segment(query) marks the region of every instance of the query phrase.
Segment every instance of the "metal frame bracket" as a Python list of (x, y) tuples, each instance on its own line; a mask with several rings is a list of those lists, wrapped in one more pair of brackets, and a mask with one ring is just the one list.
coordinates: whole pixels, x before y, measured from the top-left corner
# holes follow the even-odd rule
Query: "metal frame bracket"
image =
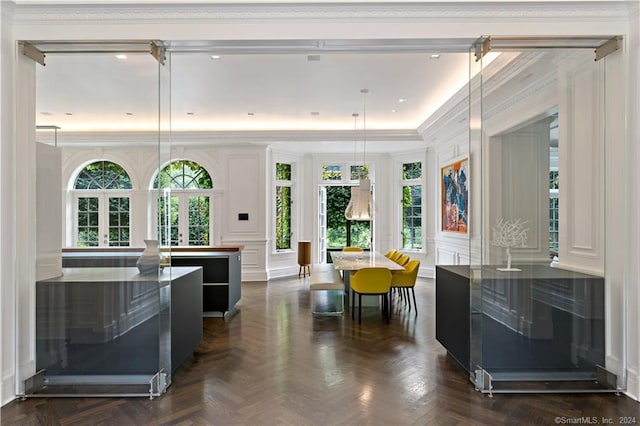
[(151, 41), (150, 44), (150, 52), (153, 57), (162, 65), (165, 65), (166, 55), (166, 48), (161, 42), (157, 41)]
[(20, 41), (19, 44), (23, 55), (44, 66), (46, 65), (45, 60), (46, 55), (40, 50), (31, 44), (24, 41)]
[(478, 39), (474, 45), (475, 49), (475, 58), (476, 62), (480, 61), (491, 49), (491, 36), (483, 36)]
[(621, 48), (620, 43), (623, 37), (617, 36), (612, 38), (594, 50), (595, 56), (595, 62), (618, 50)]

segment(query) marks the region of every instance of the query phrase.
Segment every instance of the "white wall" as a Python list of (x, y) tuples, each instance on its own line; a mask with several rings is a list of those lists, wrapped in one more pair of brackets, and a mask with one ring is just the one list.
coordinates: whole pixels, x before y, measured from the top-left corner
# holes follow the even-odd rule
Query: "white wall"
[(0, 354), (0, 406), (13, 398), (15, 394), (15, 368), (16, 364), (15, 351), (16, 346), (15, 309), (16, 296), (15, 289), (15, 211), (13, 207), (15, 203), (15, 151), (14, 136), (15, 122), (13, 89), (14, 85), (13, 54), (11, 10), (11, 5), (0, 1), (0, 91), (1, 95), (0, 104), (0, 188), (2, 188), (0, 196)]
[(627, 393), (635, 399), (640, 399), (640, 336), (638, 332), (640, 321), (640, 264), (640, 224), (637, 219), (640, 208), (640, 170), (638, 166), (640, 162), (640, 124), (638, 118), (640, 114), (640, 42), (640, 4), (636, 3), (632, 18), (629, 24), (629, 35), (626, 40), (625, 46), (629, 58), (626, 64), (627, 73), (626, 78), (627, 85), (626, 96), (627, 107), (626, 122), (627, 131), (625, 149), (626, 162), (619, 164), (625, 164), (626, 168), (625, 179), (626, 185), (624, 189), (626, 201), (626, 209), (629, 213), (627, 220), (623, 222), (625, 238), (617, 241), (618, 249), (617, 254), (623, 261), (625, 266), (622, 268), (624, 288), (623, 296), (625, 301), (616, 307), (622, 309), (626, 318), (626, 325), (623, 330), (626, 344), (627, 388)]
[(61, 152), (59, 148), (41, 143), (36, 143), (36, 187), (36, 233), (37, 237), (36, 244), (36, 280), (40, 280), (62, 276), (62, 257), (60, 249), (60, 243), (62, 236), (63, 211), (62, 204), (62, 186), (61, 175), (62, 171)]
[[(15, 288), (16, 294), (15, 305), (16, 313), (15, 322), (11, 326), (16, 327), (16, 358), (15, 387), (22, 392), (22, 382), (35, 373), (35, 286), (36, 272), (35, 268), (36, 250), (36, 213), (37, 209), (36, 196), (35, 92), (35, 62), (18, 53), (15, 57), (15, 75), (19, 77), (14, 87), (15, 93), (15, 135), (13, 141), (15, 145), (15, 172), (12, 189), (15, 193), (14, 203), (15, 253)], [(20, 324), (19, 329), (15, 324)]]
[(561, 201), (560, 205), (559, 256), (559, 267), (602, 275), (604, 271), (605, 248), (604, 241), (604, 185), (609, 183), (611, 190), (615, 190), (614, 182), (604, 182), (604, 123), (600, 118), (604, 116), (604, 94), (602, 66), (585, 66), (584, 62), (570, 63), (560, 69), (558, 90), (559, 96), (559, 160)]
[[(449, 142), (438, 146), (433, 149), (434, 153), (429, 172), (433, 183), (433, 190), (430, 196), (430, 203), (435, 206), (434, 215), (430, 223), (435, 243), (434, 247), (435, 255), (433, 268), (435, 273), (435, 265), (454, 265), (469, 264), (470, 260), (469, 255), (470, 248), (469, 243), (469, 235), (473, 233), (479, 233), (479, 229), (473, 229), (473, 222), (469, 219), (469, 234), (446, 232), (442, 230), (442, 216), (441, 207), (442, 201), (441, 178), (441, 168), (464, 157), (469, 157), (469, 145), (468, 132), (464, 131), (448, 137), (442, 136), (437, 139), (449, 139)], [(472, 165), (470, 178), (469, 213), (473, 214), (474, 201), (479, 199), (479, 185), (474, 182), (475, 178), (480, 175), (478, 170), (474, 170)]]
[[(483, 198), (486, 202), (487, 221), (492, 228), (500, 219), (513, 220), (520, 219), (525, 222), (524, 226), (527, 230), (527, 239), (523, 248), (511, 248), (512, 262), (549, 261), (549, 186), (548, 175), (540, 173), (540, 170), (549, 170), (550, 150), (550, 123), (551, 119), (547, 117), (527, 126), (488, 138), (488, 145), (485, 151), (488, 155), (485, 171), (489, 184), (484, 189)], [(485, 243), (488, 255), (485, 259), (484, 264), (505, 264), (507, 260), (504, 248), (496, 247)], [(485, 237), (494, 238), (488, 233), (489, 227), (485, 232)]]

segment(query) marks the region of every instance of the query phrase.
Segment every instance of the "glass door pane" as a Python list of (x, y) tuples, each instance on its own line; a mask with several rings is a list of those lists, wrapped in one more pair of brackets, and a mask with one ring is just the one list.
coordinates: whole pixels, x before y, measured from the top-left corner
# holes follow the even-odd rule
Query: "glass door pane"
[(108, 201), (109, 211), (109, 224), (108, 228), (109, 242), (109, 246), (130, 246), (130, 218), (129, 197), (109, 197)]
[[(156, 253), (158, 265), (158, 271), (155, 284), (157, 289), (157, 311), (155, 328), (158, 351), (158, 360), (154, 385), (161, 394), (171, 383), (173, 367), (172, 360), (172, 350), (178, 351), (178, 347), (172, 349), (172, 298), (172, 281), (178, 278), (170, 264), (171, 254), (170, 247), (174, 245), (176, 225), (179, 219), (175, 206), (179, 204), (176, 196), (172, 196), (170, 189), (163, 189), (164, 199), (168, 204), (163, 203), (164, 211), (158, 210), (159, 215), (165, 218), (163, 233), (165, 240), (159, 240), (160, 250)], [(165, 52), (162, 44), (157, 47), (158, 99), (158, 157), (157, 170), (161, 171), (163, 166), (171, 162), (171, 144), (172, 123), (171, 119), (172, 97), (171, 72), (172, 56), (170, 52)], [(169, 263), (166, 268), (159, 267), (163, 262), (163, 256), (167, 257)], [(171, 243), (166, 251), (162, 250), (169, 238)], [(184, 333), (190, 333), (186, 329)], [(198, 292), (202, 291), (198, 288)]]
[(210, 244), (210, 200), (209, 196), (188, 196), (188, 245), (199, 246), (206, 246)]
[[(78, 192), (69, 209), (61, 205), (61, 215), (71, 212), (66, 221), (68, 227), (78, 226), (69, 234), (79, 247), (73, 253), (80, 255), (71, 262), (62, 255), (60, 272), (54, 274), (43, 268), (39, 270), (35, 290), (34, 322), (35, 326), (35, 375), (25, 381), (25, 394), (30, 395), (122, 395), (147, 397), (161, 394), (170, 380), (171, 362), (166, 360), (170, 353), (170, 293), (171, 283), (169, 274), (159, 275), (159, 268), (150, 273), (143, 273), (130, 262), (140, 254), (109, 248), (131, 244), (130, 198), (115, 191), (106, 194), (105, 189), (115, 189), (108, 185), (97, 188), (86, 187), (81, 190), (100, 190), (96, 196)], [(148, 42), (140, 51), (127, 44), (121, 48), (128, 52), (126, 60), (114, 58), (113, 51), (97, 52), (95, 46), (87, 47), (78, 42), (72, 54), (47, 54), (47, 66), (37, 68), (37, 72), (71, 80), (76, 86), (72, 93), (83, 93), (96, 105), (105, 105), (104, 86), (120, 91), (122, 104), (135, 105), (136, 114), (128, 118), (141, 128), (157, 133), (159, 102), (167, 98), (159, 92), (160, 72), (158, 62), (148, 52)], [(60, 158), (76, 156), (80, 148), (68, 144), (64, 147), (48, 146), (37, 170), (46, 164), (49, 168), (55, 152)], [(96, 162), (123, 147), (106, 144), (96, 148)], [(133, 80), (147, 96), (129, 99), (127, 87)], [(108, 114), (95, 114), (96, 119), (92, 124), (97, 129), (108, 128)], [(91, 69), (108, 69), (109, 81), (97, 82)], [(38, 194), (37, 209), (50, 209), (51, 205), (42, 194)], [(50, 223), (46, 234), (55, 236), (58, 244), (62, 241), (62, 220), (59, 238)], [(120, 176), (109, 169), (103, 177), (106, 182), (112, 182)], [(148, 150), (149, 156), (160, 158), (161, 149), (134, 147)], [(55, 84), (38, 84), (36, 92), (55, 89)], [(61, 103), (54, 108), (65, 108), (66, 95), (62, 93), (54, 98)], [(64, 126), (57, 132), (58, 140), (64, 140), (69, 134)], [(66, 183), (57, 181), (53, 187), (64, 188)], [(57, 174), (37, 177), (40, 182)], [(60, 170), (69, 165), (60, 160)], [(158, 137), (158, 146), (167, 139)], [(67, 120), (73, 120), (76, 115), (69, 114)], [(141, 193), (146, 188), (134, 188)], [(90, 249), (102, 245), (99, 251)]]
[(616, 53), (595, 62), (594, 49), (558, 47), (543, 45), (517, 48), (512, 44), (502, 53), (497, 45), (490, 55), (470, 59), (470, 116), (469, 153), (471, 161), (470, 232), (470, 374), (476, 386), (485, 392), (554, 391), (614, 391), (624, 386), (624, 368), (609, 359), (623, 358), (624, 349), (621, 340), (610, 339), (606, 334), (624, 327), (625, 320), (620, 313), (605, 314), (608, 298), (620, 298), (623, 289), (616, 287), (617, 274), (609, 271), (606, 253), (608, 228), (616, 224), (606, 217), (624, 214), (607, 207), (605, 191), (608, 181), (607, 159), (616, 149), (607, 140), (607, 129), (617, 117), (606, 111), (617, 102), (607, 89), (623, 79), (620, 66), (607, 68), (608, 61), (617, 64)]
[(95, 247), (99, 246), (99, 237), (100, 233), (99, 224), (99, 197), (78, 197), (77, 202), (77, 247)]
[(161, 246), (176, 246), (180, 245), (180, 200), (178, 196), (174, 195), (175, 196), (163, 196), (158, 199), (158, 220), (159, 222), (158, 231)]

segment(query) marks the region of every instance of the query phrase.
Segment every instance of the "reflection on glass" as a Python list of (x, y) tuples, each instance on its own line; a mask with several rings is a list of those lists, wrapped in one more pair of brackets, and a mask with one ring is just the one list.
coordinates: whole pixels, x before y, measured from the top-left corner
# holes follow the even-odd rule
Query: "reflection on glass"
[[(580, 211), (581, 198), (597, 196), (602, 187), (593, 184), (595, 173), (601, 180), (600, 157), (587, 155), (576, 158), (575, 150), (602, 149), (603, 141), (585, 128), (603, 128), (606, 115), (603, 90), (604, 62), (595, 62), (592, 50), (539, 49), (534, 52), (508, 52), (489, 65), (470, 59), (470, 76), (477, 75), (470, 84), (470, 116), (480, 127), (469, 130), (469, 155), (471, 160), (470, 227), (469, 249), (471, 266), (451, 268), (450, 273), (468, 282), (470, 307), (469, 366), (471, 378), (481, 390), (489, 392), (532, 391), (611, 390), (611, 382), (600, 379), (600, 371), (608, 366), (605, 354), (605, 263), (584, 263), (566, 248), (563, 238), (573, 238), (573, 250), (577, 249), (576, 241), (588, 240), (600, 245), (599, 240), (588, 235), (605, 227), (603, 216)], [(555, 107), (538, 106), (534, 99), (521, 108), (517, 105), (537, 83), (547, 98), (556, 101)], [(525, 70), (519, 80), (509, 72), (516, 64)], [(490, 90), (494, 81), (502, 81), (502, 90)], [(576, 236), (559, 233), (562, 228), (581, 233)], [(566, 166), (575, 171), (564, 181)], [(513, 239), (512, 243), (497, 241), (500, 237)], [(593, 165), (575, 167), (576, 161)], [(473, 74), (479, 65), (482, 72)]]

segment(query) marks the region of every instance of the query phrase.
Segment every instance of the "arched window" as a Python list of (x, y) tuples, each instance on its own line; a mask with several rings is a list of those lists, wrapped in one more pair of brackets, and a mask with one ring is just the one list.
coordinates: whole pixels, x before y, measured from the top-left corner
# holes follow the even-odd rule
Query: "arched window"
[(210, 236), (212, 219), (211, 210), (211, 192), (213, 185), (210, 175), (204, 168), (194, 161), (180, 160), (173, 162), (162, 169), (154, 181), (154, 189), (169, 189), (169, 194), (162, 194), (158, 200), (158, 233), (162, 245), (169, 245), (206, 246), (211, 244)]
[(81, 247), (104, 246), (130, 246), (130, 192), (132, 186), (130, 177), (122, 167), (115, 163), (107, 161), (97, 161), (88, 165), (80, 171), (76, 179), (73, 192), (75, 212), (75, 219), (74, 245)]

